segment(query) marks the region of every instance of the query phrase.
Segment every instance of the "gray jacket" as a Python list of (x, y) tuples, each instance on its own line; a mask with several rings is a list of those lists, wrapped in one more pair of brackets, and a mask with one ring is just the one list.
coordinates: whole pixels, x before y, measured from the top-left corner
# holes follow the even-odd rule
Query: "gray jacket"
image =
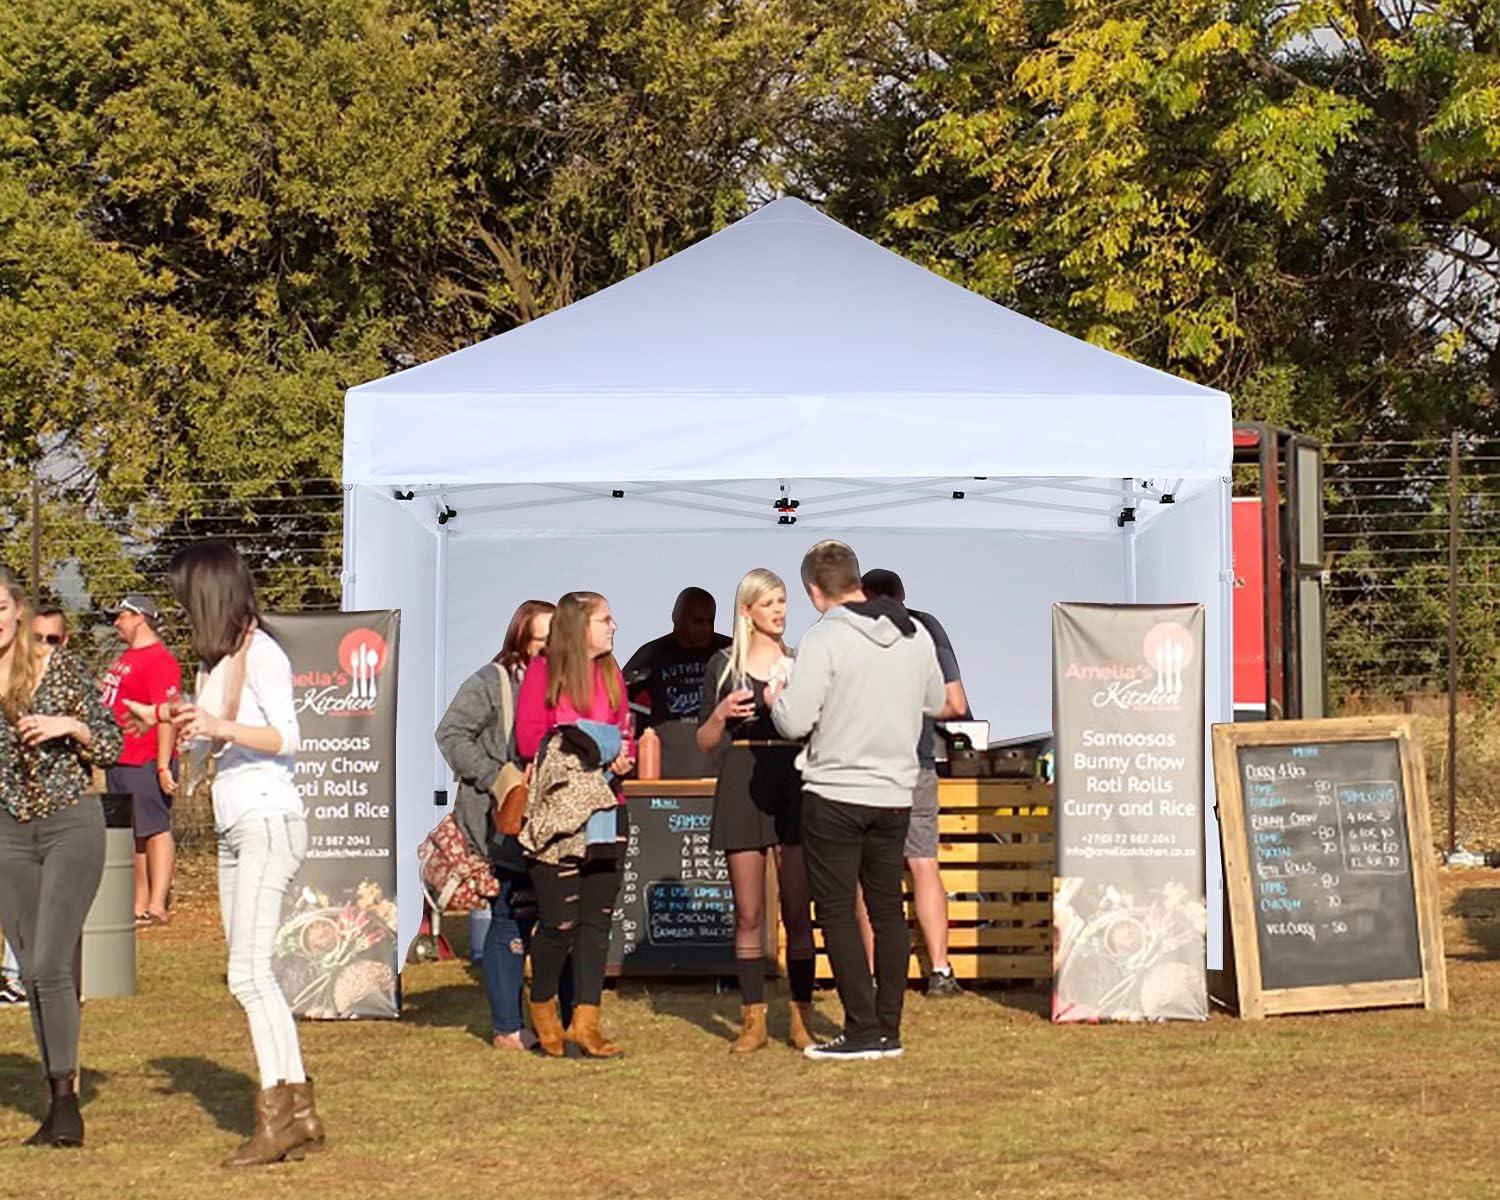
[[(519, 761), (514, 746), (514, 728), (501, 731), (501, 701), (499, 673), (494, 665), (486, 664), (464, 681), (450, 703), (435, 732), (436, 744), (457, 779), (453, 815), (475, 854), (491, 855), (491, 825), (489, 815), (494, 798), (490, 791), (504, 762)], [(511, 675), (513, 699), (519, 692), (519, 681)]]
[(878, 807), (910, 807), (918, 770), (917, 747), (924, 717), (942, 710), (945, 688), (931, 636), (894, 602), (880, 599), (831, 608), (800, 642), (790, 680), (773, 705), (772, 720), (785, 738), (808, 740), (797, 761), (806, 789), (828, 800)]

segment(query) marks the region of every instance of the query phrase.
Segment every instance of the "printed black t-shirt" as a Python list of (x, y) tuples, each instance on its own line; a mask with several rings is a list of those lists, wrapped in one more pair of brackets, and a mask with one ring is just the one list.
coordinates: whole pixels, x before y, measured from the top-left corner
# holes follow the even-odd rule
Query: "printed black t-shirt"
[(730, 645), (731, 639), (715, 633), (708, 646), (697, 649), (684, 648), (671, 633), (640, 646), (623, 669), (633, 702), (649, 703), (650, 713), (645, 725), (656, 725), (675, 720), (697, 721), (706, 665), (715, 653)]

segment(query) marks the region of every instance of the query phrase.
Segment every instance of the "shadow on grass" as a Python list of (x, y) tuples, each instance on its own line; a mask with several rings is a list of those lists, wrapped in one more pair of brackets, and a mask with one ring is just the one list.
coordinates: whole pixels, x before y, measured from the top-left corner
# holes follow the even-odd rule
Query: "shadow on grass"
[(969, 994), (1001, 1007), (1032, 1016), (1045, 1021), (1051, 1020), (1051, 997), (1050, 986), (1045, 987), (1034, 985), (1021, 988), (1006, 988), (976, 985), (969, 988)]
[(487, 1042), (490, 1037), (490, 1017), (483, 984), (475, 972), (475, 978), (469, 983), (452, 984), (420, 991), (408, 990), (403, 993), (400, 1022), (416, 1026), (463, 1029), (476, 1038)]
[[(0, 1106), (40, 1121), (47, 1113), (47, 1086), (43, 1078), (40, 1060), (30, 1055), (0, 1052)], [(109, 1075), (86, 1067), (80, 1072), (79, 1089), (80, 1106), (87, 1106), (97, 1097), (100, 1084), (108, 1081)]]
[(1461, 961), (1482, 962), (1500, 958), (1500, 888), (1468, 887), (1459, 892), (1452, 904), (1452, 912), (1463, 921), (1464, 933), (1473, 948), (1459, 953), (1449, 950), (1449, 956)]
[(157, 1090), (162, 1094), (185, 1092), (190, 1093), (221, 1130), (248, 1137), (254, 1129), (253, 1106), (258, 1082), (242, 1072), (201, 1057), (162, 1057), (151, 1060), (149, 1065), (167, 1076), (169, 1083)]
[(738, 1034), (738, 1025), (721, 1010), (727, 1006), (727, 1000), (717, 993), (714, 981), (706, 979), (680, 983), (669, 983), (638, 978), (624, 978), (616, 981), (616, 991), (621, 997), (645, 1001), (654, 1013), (680, 1020), (722, 1040), (730, 1041)]

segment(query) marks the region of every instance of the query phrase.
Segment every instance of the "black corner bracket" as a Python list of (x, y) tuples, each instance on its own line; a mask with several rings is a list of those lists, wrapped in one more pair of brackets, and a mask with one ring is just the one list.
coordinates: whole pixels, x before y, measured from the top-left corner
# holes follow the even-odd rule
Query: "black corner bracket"
[(1135, 507), (1123, 507), (1117, 518), (1117, 526), (1123, 528), (1126, 524), (1135, 522)]

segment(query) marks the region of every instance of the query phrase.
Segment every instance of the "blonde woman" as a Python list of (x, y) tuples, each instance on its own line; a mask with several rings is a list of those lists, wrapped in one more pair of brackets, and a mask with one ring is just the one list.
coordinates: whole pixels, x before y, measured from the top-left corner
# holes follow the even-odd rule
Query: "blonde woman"
[(791, 1007), (790, 1040), (800, 1050), (813, 1043), (810, 1028), (814, 967), (810, 892), (803, 861), (800, 833), (801, 782), (795, 763), (800, 744), (783, 739), (772, 724), (763, 696), (769, 683), (783, 684), (790, 667), (790, 653), (784, 641), (787, 598), (783, 581), (767, 569), (750, 571), (737, 587), (732, 644), (709, 660), (705, 672), (697, 736), (699, 749), (708, 754), (728, 742), (716, 786), (711, 845), (726, 853), (735, 905), (735, 954), (743, 1007), (741, 1032), (731, 1047), (733, 1053), (749, 1053), (767, 1044), (763, 933), (766, 899), (766, 855), (774, 850), (777, 864), (782, 920), (786, 930)]
[(85, 1133), (77, 1091), (81, 1015), (73, 965), (83, 923), (101, 880), (105, 854), (105, 820), (97, 798), (83, 796), (90, 768), (111, 766), (120, 753), (123, 735), (113, 716), (100, 703), (97, 685), (64, 650), (51, 651), (32, 638), (30, 606), (15, 574), (0, 565), (0, 925), (15, 944), (30, 1005), (33, 1030), (50, 1093), (48, 1114), (27, 1145), (82, 1146)]

